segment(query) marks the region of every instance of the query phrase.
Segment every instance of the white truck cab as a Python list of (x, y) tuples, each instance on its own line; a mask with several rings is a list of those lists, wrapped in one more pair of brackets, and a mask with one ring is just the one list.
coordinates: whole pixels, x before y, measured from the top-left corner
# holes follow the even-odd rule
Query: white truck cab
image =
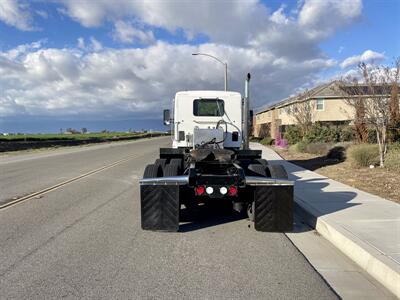
[(239, 92), (221, 91), (208, 91), (182, 91), (177, 93), (173, 101), (173, 117), (169, 118), (169, 111), (164, 112), (164, 124), (171, 124), (171, 129), (173, 133), (173, 139), (172, 148), (197, 148), (207, 144), (221, 148), (240, 149), (242, 142), (242, 98)]
[(214, 203), (220, 200), (226, 204), (231, 202), (233, 210), (240, 213), (247, 211), (249, 220), (254, 221), (254, 228), (259, 231), (279, 232), (290, 231), (293, 227), (293, 182), (288, 180), (288, 174), (282, 165), (274, 164), (270, 165), (267, 160), (262, 159), (262, 151), (249, 149), (249, 121), (251, 117), (249, 91), (250, 74), (246, 76), (244, 99), (238, 92), (220, 91), (186, 91), (177, 93), (173, 102), (173, 119), (169, 110), (164, 110), (164, 124), (171, 126), (173, 143), (172, 148), (160, 148), (160, 156), (154, 163), (147, 165), (140, 183), (141, 203), (141, 223), (144, 230), (179, 231), (181, 203), (187, 212), (201, 204)]

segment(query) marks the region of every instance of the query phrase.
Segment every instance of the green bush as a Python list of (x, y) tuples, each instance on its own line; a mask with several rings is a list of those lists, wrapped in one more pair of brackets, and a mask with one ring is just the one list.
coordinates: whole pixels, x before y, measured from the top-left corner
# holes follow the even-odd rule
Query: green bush
[(313, 154), (324, 155), (326, 155), (333, 146), (333, 144), (329, 143), (309, 143), (311, 144), (307, 144), (305, 148), (305, 152)]
[(275, 140), (273, 138), (269, 137), (267, 137), (263, 138), (260, 142), (262, 145), (266, 145), (268, 146), (273, 144)]
[(308, 143), (320, 143), (335, 142), (339, 142), (340, 140), (340, 129), (321, 125), (322, 124), (318, 122), (314, 124), (313, 124), (309, 131), (304, 135), (303, 140), (307, 142)]
[(353, 128), (349, 127), (342, 127), (344, 128), (339, 128), (339, 141), (342, 142), (346, 142), (353, 141), (355, 138), (355, 136)]
[(376, 130), (374, 129), (368, 129), (368, 143), (372, 144), (376, 144), (377, 142), (377, 137)]
[(306, 152), (306, 148), (308, 144), (304, 141), (301, 141), (295, 144), (295, 148), (298, 152), (302, 152), (302, 153)]
[(288, 141), (288, 144), (293, 145), (301, 141), (302, 140), (302, 136), (300, 130), (298, 126), (289, 126), (284, 134), (284, 138)]
[(259, 142), (263, 139), (260, 137), (250, 136), (249, 139), (250, 142)]
[(400, 143), (400, 121), (395, 124), (391, 124), (388, 129), (388, 140), (393, 142)]
[(379, 150), (378, 145), (374, 144), (357, 144), (359, 145), (354, 145), (350, 147), (347, 151), (347, 156), (353, 165), (360, 167), (367, 167), (370, 165), (378, 165), (379, 163)]
[(284, 134), (284, 138), (285, 138), (291, 146), (298, 143), (302, 140), (308, 144), (313, 143), (329, 143), (346, 142), (354, 140), (354, 131), (351, 126), (343, 127), (331, 127), (323, 125), (319, 122), (314, 123), (308, 131), (303, 137), (298, 126), (289, 126)]
[(385, 165), (388, 169), (400, 172), (400, 144), (392, 144), (394, 145), (389, 145), (388, 151), (385, 158)]

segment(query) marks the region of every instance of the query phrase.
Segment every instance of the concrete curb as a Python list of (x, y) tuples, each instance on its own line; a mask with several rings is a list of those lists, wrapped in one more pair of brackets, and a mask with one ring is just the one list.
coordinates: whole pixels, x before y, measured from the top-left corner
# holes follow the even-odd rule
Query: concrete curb
[(370, 275), (384, 286), (397, 297), (400, 298), (400, 269), (398, 264), (397, 264), (377, 249), (366, 243), (344, 228), (323, 216), (321, 217), (317, 211), (300, 198), (295, 196), (295, 213), (299, 214), (300, 216), (322, 236), (326, 239), (358, 265)]
[[(366, 272), (385, 287), (389, 291), (395, 295), (400, 300), (400, 265), (389, 256), (348, 230), (344, 227), (333, 220), (330, 214), (323, 214), (315, 207), (309, 204), (307, 200), (295, 195), (295, 212), (299, 214), (304, 220), (322, 236), (359, 266)], [(305, 169), (287, 161), (271, 149), (279, 159), (279, 163), (281, 163), (305, 170)], [(266, 147), (258, 143), (261, 148)]]

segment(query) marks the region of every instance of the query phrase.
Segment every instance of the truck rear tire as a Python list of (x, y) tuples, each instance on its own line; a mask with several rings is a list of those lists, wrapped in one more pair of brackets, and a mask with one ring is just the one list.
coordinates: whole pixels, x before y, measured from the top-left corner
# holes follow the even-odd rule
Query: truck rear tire
[(146, 166), (144, 173), (143, 178), (153, 178), (162, 177), (162, 170), (160, 166), (161, 165), (152, 164), (150, 164)]
[(241, 167), (243, 169), (246, 171), (248, 168), (248, 167), (252, 162), (252, 160), (250, 159), (242, 159), (236, 162), (238, 162), (238, 163)]
[(248, 175), (255, 176), (260, 176), (265, 177), (267, 176), (266, 167), (265, 165), (259, 164), (250, 164), (248, 167)]
[(167, 159), (156, 159), (155, 164), (155, 165), (159, 165), (160, 166), (163, 171), (167, 163)]
[(179, 170), (182, 170), (183, 166), (182, 163), (182, 159), (177, 158), (173, 158), (171, 159), (169, 164), (172, 165), (177, 165), (179, 166)]
[(288, 175), (285, 169), (282, 165), (269, 165), (268, 167), (272, 178), (284, 179), (288, 179)]
[(268, 165), (268, 161), (265, 159), (256, 159), (256, 161), (262, 165), (267, 166)]
[(163, 177), (178, 176), (180, 168), (177, 164), (169, 164), (165, 166), (163, 175), (165, 176)]

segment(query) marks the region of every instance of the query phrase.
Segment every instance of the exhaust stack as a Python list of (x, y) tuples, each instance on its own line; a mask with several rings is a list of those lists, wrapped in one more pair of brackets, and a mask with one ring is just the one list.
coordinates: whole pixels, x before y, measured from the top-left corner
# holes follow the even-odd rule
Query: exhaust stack
[(243, 142), (243, 149), (249, 149), (249, 127), (248, 129), (249, 123), (249, 114), (250, 116), (249, 109), (250, 105), (249, 86), (249, 82), (251, 78), (250, 72), (249, 74), (248, 72), (245, 82), (245, 89), (243, 105), (243, 124), (242, 128)]

